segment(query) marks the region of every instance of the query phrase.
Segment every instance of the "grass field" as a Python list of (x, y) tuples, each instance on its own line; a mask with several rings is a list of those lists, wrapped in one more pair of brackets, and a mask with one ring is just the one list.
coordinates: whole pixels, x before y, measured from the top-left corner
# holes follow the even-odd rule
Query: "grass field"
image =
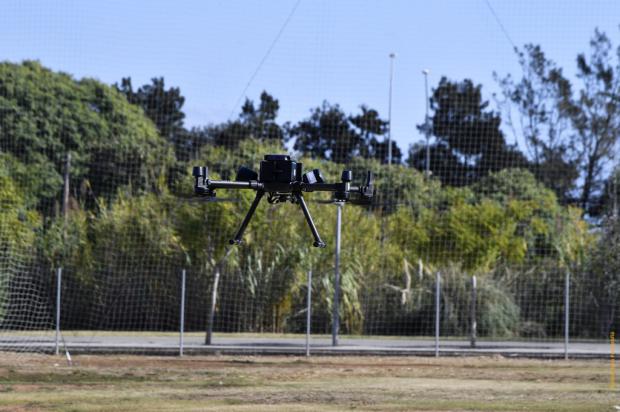
[(369, 357), (216, 357), (76, 356), (72, 366), (68, 366), (64, 358), (44, 355), (20, 355), (0, 354), (0, 411), (48, 410), (91, 411), (223, 410), (244, 411), (275, 410), (297, 411), (308, 410), (497, 411), (616, 411), (615, 405), (620, 405), (620, 392), (609, 389), (609, 363), (604, 361), (548, 361), (481, 357), (471, 358)]

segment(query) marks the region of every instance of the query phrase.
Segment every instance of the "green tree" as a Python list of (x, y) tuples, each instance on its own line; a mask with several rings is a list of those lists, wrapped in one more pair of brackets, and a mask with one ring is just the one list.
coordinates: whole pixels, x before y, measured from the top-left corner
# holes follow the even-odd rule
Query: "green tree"
[[(560, 67), (546, 57), (540, 46), (528, 44), (518, 53), (522, 76), (517, 82), (509, 75), (502, 79), (495, 75), (501, 86), (505, 100), (499, 103), (516, 138), (521, 135), (527, 147), (531, 164), (530, 168), (537, 178), (555, 191), (561, 201), (566, 204), (573, 201), (573, 192), (579, 173), (577, 169), (578, 161), (570, 136), (570, 121), (567, 116), (567, 106), (565, 102), (569, 101), (572, 93), (571, 84), (564, 76)], [(511, 109), (515, 105), (517, 109), (517, 118), (513, 118)]]
[[(388, 163), (388, 144), (384, 136), (388, 131), (388, 122), (380, 118), (379, 114), (376, 110), (369, 108), (365, 105), (360, 106), (361, 113), (354, 116), (349, 116), (349, 121), (357, 130), (362, 139), (360, 143), (359, 156), (366, 158), (373, 158), (379, 160), (383, 164)], [(402, 153), (396, 142), (391, 141), (392, 149), (392, 162), (395, 164), (400, 164), (402, 160)]]
[[(33, 319), (40, 315), (38, 308), (28, 306), (37, 300), (25, 301), (22, 296), (12, 296), (10, 292), (15, 291), (21, 293), (30, 286), (29, 283), (33, 278), (32, 264), (35, 259), (33, 252), (36, 245), (36, 235), (41, 226), (41, 219), (39, 214), (35, 211), (26, 207), (26, 199), (19, 187), (7, 174), (6, 170), (0, 167), (0, 255), (3, 259), (0, 269), (0, 319), (0, 324), (6, 325), (7, 328), (16, 328), (28, 321), (33, 325)], [(17, 311), (14, 315), (10, 312), (17, 307)], [(24, 319), (25, 314), (31, 319)]]
[[(515, 84), (509, 76), (501, 81), (508, 103), (517, 105), (523, 126), (521, 128), (525, 138), (533, 149), (533, 160), (538, 166), (537, 175), (558, 193), (579, 205), (585, 213), (595, 217), (601, 210), (601, 198), (609, 162), (615, 155), (620, 137), (620, 62), (617, 56), (620, 48), (614, 49), (608, 36), (597, 29), (590, 42), (590, 52), (588, 56), (582, 53), (577, 56), (577, 76), (582, 86), (577, 89), (564, 77), (560, 68), (547, 59), (539, 46), (527, 45), (525, 52), (520, 54), (523, 78)], [(578, 190), (566, 195), (572, 189), (575, 181), (580, 182)]]
[(178, 306), (178, 271), (187, 261), (187, 255), (184, 247), (172, 221), (177, 199), (163, 195), (148, 194), (140, 196), (119, 196), (112, 204), (100, 208), (99, 215), (90, 228), (90, 236), (93, 240), (92, 245), (92, 276), (97, 288), (96, 298), (93, 302), (90, 327), (102, 329), (147, 330), (162, 330), (168, 326), (167, 319), (175, 319)]
[[(496, 112), (486, 110), (489, 103), (482, 99), (481, 85), (476, 85), (469, 79), (459, 82), (453, 82), (443, 77), (434, 91), (430, 101), (433, 112), (432, 121), (432, 132), (436, 139), (431, 149), (431, 157), (430, 168), (434, 176), (439, 177), (443, 183), (453, 186), (461, 186), (470, 184), (491, 173), (507, 167), (522, 167), (527, 165), (526, 159), (516, 147), (507, 144), (500, 128), (501, 118)], [(421, 146), (415, 146), (409, 163), (420, 170), (424, 170), (425, 153)], [(417, 127), (422, 129), (424, 124)]]
[(579, 285), (590, 305), (591, 311), (588, 321), (583, 326), (588, 329), (593, 336), (600, 338), (608, 337), (610, 332), (620, 327), (620, 314), (618, 310), (620, 293), (620, 219), (614, 216), (604, 219), (603, 232), (593, 251), (585, 279), (582, 279)]
[(260, 94), (260, 102), (257, 108), (251, 100), (246, 99), (245, 103), (242, 108), (242, 112), (240, 117), (243, 124), (247, 125), (250, 130), (251, 135), (255, 138), (262, 141), (273, 141), (282, 143), (284, 138), (283, 130), (276, 122), (279, 109), (279, 101), (265, 91)]
[(376, 110), (369, 108), (365, 105), (360, 106), (361, 113), (354, 116), (349, 117), (350, 122), (357, 128), (362, 139), (362, 143), (360, 154), (363, 157), (373, 157), (373, 146), (384, 136), (388, 129), (388, 122), (380, 118), (379, 114)]
[[(0, 63), (0, 111), (2, 118), (0, 129), (0, 150), (26, 166), (29, 173), (22, 176), (28, 179), (46, 179), (41, 191), (36, 194), (40, 206), (49, 213), (62, 188), (62, 178), (67, 154), (71, 152), (71, 177), (72, 195), (79, 199), (92, 201), (97, 197), (108, 197), (114, 194), (120, 186), (130, 185), (134, 192), (157, 187), (171, 160), (169, 149), (140, 109), (127, 103), (126, 99), (113, 88), (89, 78), (77, 80), (64, 73), (54, 73), (37, 62), (27, 61), (21, 64)], [(27, 182), (22, 182), (26, 186), (37, 190), (42, 188)]]
[(604, 183), (604, 187), (600, 199), (598, 203), (598, 207), (594, 209), (594, 214), (599, 216), (616, 217), (620, 217), (620, 166), (616, 166)]
[[(184, 126), (185, 113), (183, 111), (183, 106), (186, 98), (182, 95), (179, 87), (166, 88), (164, 78), (152, 78), (150, 84), (143, 85), (134, 91), (130, 76), (122, 79), (120, 85), (114, 84), (115, 88), (125, 95), (130, 103), (141, 107), (147, 117), (151, 119), (162, 137), (173, 145), (177, 160), (182, 162), (189, 160), (199, 147), (204, 143), (199, 129), (187, 130)], [(172, 175), (182, 173), (183, 164), (175, 164), (168, 173)]]
[(306, 156), (333, 161), (339, 163), (345, 163), (360, 154), (360, 143), (362, 138), (352, 127), (347, 116), (341, 109), (339, 105), (332, 105), (325, 101), (321, 106), (311, 110), (310, 117), (299, 122), (289, 130), (290, 137), (295, 139), (294, 149)]
[[(605, 33), (596, 30), (590, 43), (591, 51), (587, 58), (584, 53), (577, 56), (577, 76), (582, 82), (583, 86), (578, 93), (578, 97), (564, 104), (570, 105), (569, 113), (576, 135), (574, 143), (580, 160), (580, 170), (583, 181), (579, 198), (580, 205), (585, 212), (591, 210), (596, 203), (602, 187), (605, 170), (609, 160), (615, 156), (620, 136), (620, 46), (614, 50), (609, 39)], [(616, 61), (612, 62), (612, 55), (616, 55)]]
[(131, 103), (140, 106), (156, 126), (161, 136), (170, 141), (174, 140), (183, 130), (183, 121), (186, 115), (182, 110), (185, 100), (181, 93), (180, 88), (176, 87), (166, 88), (163, 77), (155, 78), (151, 78), (151, 84), (145, 84), (134, 91), (132, 86), (131, 77), (121, 79), (121, 85), (115, 84), (114, 87), (126, 96), (127, 100)]
[(260, 102), (257, 108), (252, 100), (247, 99), (243, 105), (238, 119), (204, 129), (210, 137), (211, 142), (218, 146), (232, 148), (237, 147), (241, 141), (251, 138), (268, 143), (276, 142), (282, 147), (285, 139), (283, 126), (277, 123), (277, 117), (279, 109), (279, 101), (264, 90), (260, 96)]

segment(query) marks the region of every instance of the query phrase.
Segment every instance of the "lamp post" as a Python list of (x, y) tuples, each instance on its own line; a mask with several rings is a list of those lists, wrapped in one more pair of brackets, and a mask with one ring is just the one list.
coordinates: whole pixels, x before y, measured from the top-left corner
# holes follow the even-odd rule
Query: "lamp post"
[(343, 206), (343, 202), (336, 202), (337, 209), (335, 249), (334, 281), (334, 290), (332, 320), (332, 346), (338, 346), (338, 341), (340, 325), (340, 317), (339, 315), (341, 287), (340, 282), (340, 263), (341, 241), (342, 210)]
[(431, 71), (425, 68), (422, 72), (424, 76), (425, 80), (425, 101), (426, 105), (425, 114), (425, 126), (424, 126), (426, 138), (426, 148), (425, 171), (425, 176), (428, 178), (430, 175), (430, 137), (429, 114), (429, 107), (428, 84), (428, 75)]
[(392, 94), (393, 74), (393, 70), (394, 60), (397, 54), (393, 53), (389, 53), (390, 61), (390, 65), (389, 88), (389, 93), (388, 116), (388, 136), (387, 140), (388, 146), (388, 164), (391, 165), (392, 163), (392, 144), (391, 140), (392, 136), (391, 137), (392, 126), (391, 122), (392, 100)]

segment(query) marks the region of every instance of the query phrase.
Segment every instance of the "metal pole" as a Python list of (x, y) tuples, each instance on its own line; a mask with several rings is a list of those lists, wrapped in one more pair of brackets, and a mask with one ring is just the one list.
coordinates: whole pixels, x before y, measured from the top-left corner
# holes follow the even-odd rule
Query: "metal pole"
[(425, 176), (428, 177), (430, 176), (430, 137), (429, 114), (428, 115), (429, 110), (428, 83), (428, 74), (431, 72), (427, 69), (422, 71), (425, 78), (425, 99), (426, 105), (425, 124), (426, 146)]
[(61, 310), (60, 306), (61, 304), (61, 300), (62, 268), (57, 268), (57, 283), (56, 306), (56, 321), (55, 344), (55, 354), (59, 356), (59, 348), (60, 326), (60, 322)]
[[(618, 217), (618, 192), (617, 188), (619, 173), (616, 173), (616, 175), (612, 177), (611, 182), (612, 188), (613, 208), (612, 215), (615, 221)], [(617, 166), (618, 170), (620, 170), (620, 167)]]
[(476, 348), (477, 332), (477, 318), (476, 314), (477, 296), (477, 282), (476, 277), (474, 274), (472, 277), (472, 290), (470, 310), (470, 317), (471, 315), (470, 322), (471, 327), (470, 334), (470, 344), (471, 348)]
[(63, 217), (66, 223), (67, 216), (68, 212), (69, 197), (70, 191), (70, 179), (71, 157), (71, 153), (67, 153), (66, 156), (65, 170), (64, 179), (63, 202)]
[(615, 374), (616, 376), (615, 367), (615, 362), (616, 364), (615, 355), (615, 332), (611, 330), (610, 335), (610, 381), (609, 385), (610, 389), (615, 390)]
[(333, 309), (332, 312), (333, 317), (332, 322), (332, 346), (338, 346), (339, 322), (340, 278), (340, 272), (339, 268), (340, 264), (341, 238), (341, 232), (342, 210), (343, 204), (339, 202), (336, 204), (337, 208), (336, 231), (335, 254), (335, 264), (334, 287)]
[(184, 269), (182, 270), (181, 289), (181, 294), (180, 317), (180, 326), (179, 349), (179, 356), (183, 356), (184, 342), (184, 333), (185, 311), (185, 301), (186, 279), (186, 270)]
[(436, 272), (436, 289), (435, 294), (436, 298), (435, 311), (435, 356), (438, 357), (439, 355), (439, 340), (440, 318), (440, 272)]
[[(63, 217), (63, 242), (66, 243), (66, 235), (69, 204), (70, 182), (71, 154), (69, 151), (66, 155), (65, 171), (64, 176), (63, 201), (62, 209)], [(55, 354), (59, 355), (60, 322), (61, 310), (61, 296), (62, 274), (62, 269), (60, 266), (57, 270), (57, 285), (56, 308), (56, 321), (55, 344)], [(65, 343), (65, 348), (67, 356), (68, 362), (71, 363), (71, 359)], [(65, 254), (63, 251), (63, 258)]]
[(397, 55), (394, 53), (390, 53), (389, 58), (390, 56), (390, 66), (389, 89), (389, 94), (388, 117), (388, 140), (387, 138), (388, 146), (388, 164), (391, 165), (392, 163), (392, 145), (391, 141), (392, 137), (391, 131), (392, 131), (391, 115), (392, 109), (392, 95), (393, 73), (393, 67), (394, 59)]
[(306, 356), (309, 357), (310, 355), (310, 345), (311, 323), (311, 304), (312, 282), (312, 270), (308, 270), (307, 291), (307, 305), (306, 328)]
[(564, 318), (565, 322), (564, 327), (564, 354), (565, 360), (568, 360), (569, 333), (569, 314), (570, 304), (569, 300), (570, 282), (570, 273), (567, 268), (565, 276), (565, 291), (564, 295), (565, 309), (565, 314)]

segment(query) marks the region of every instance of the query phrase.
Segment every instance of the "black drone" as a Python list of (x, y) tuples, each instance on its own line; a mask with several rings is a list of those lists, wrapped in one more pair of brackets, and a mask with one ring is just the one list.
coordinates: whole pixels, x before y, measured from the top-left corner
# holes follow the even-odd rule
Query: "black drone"
[(368, 170), (365, 186), (351, 186), (352, 170), (343, 170), (340, 183), (326, 183), (319, 169), (315, 169), (304, 174), (302, 170), (302, 164), (292, 159), (287, 155), (266, 155), (260, 165), (259, 173), (243, 166), (239, 168), (235, 181), (209, 180), (207, 167), (193, 167), (193, 174), (195, 181), (194, 191), (197, 196), (211, 198), (216, 196), (215, 189), (251, 189), (256, 191), (255, 199), (230, 244), (240, 244), (243, 234), (263, 196), (267, 193), (269, 204), (288, 202), (299, 204), (314, 238), (313, 246), (323, 248), (327, 245), (321, 239), (305, 202), (302, 193), (319, 191), (334, 192), (334, 202), (350, 202), (360, 204), (369, 204), (374, 194), (373, 174)]

